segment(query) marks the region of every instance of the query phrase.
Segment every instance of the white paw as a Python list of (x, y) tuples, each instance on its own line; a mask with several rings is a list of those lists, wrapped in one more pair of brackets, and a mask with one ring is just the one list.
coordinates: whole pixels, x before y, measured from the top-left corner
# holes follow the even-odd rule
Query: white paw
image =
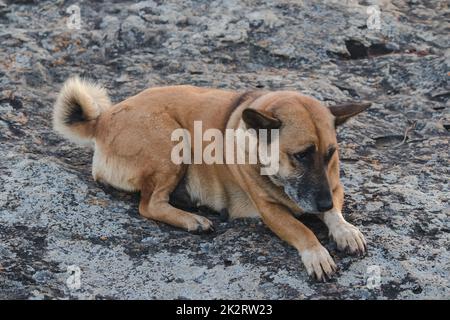
[(321, 245), (317, 245), (300, 253), (302, 261), (306, 268), (308, 274), (313, 277), (320, 281), (324, 281), (332, 275), (337, 269), (335, 264), (328, 251)]
[(330, 235), (336, 243), (339, 250), (347, 250), (351, 253), (365, 254), (366, 248), (366, 241), (363, 235), (358, 228), (345, 221), (343, 221), (331, 229), (330, 230)]
[(192, 214), (189, 221), (187, 228), (188, 231), (195, 233), (211, 232), (214, 231), (213, 223), (208, 219), (199, 215), (193, 214)]

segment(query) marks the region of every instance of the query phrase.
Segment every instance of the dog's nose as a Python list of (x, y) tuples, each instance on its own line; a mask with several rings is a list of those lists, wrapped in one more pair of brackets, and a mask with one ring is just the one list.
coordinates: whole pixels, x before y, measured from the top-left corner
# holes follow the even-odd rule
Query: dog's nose
[(324, 212), (329, 210), (333, 208), (333, 203), (331, 197), (330, 198), (326, 197), (328, 198), (319, 199), (317, 202), (317, 208), (319, 212)]

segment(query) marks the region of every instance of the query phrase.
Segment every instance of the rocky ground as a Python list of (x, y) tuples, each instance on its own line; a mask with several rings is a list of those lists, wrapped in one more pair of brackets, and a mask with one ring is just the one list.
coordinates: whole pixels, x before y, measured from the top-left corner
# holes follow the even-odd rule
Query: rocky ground
[[(330, 1), (240, 1), (236, 0), (208, 1), (53, 1), (0, 1), (0, 298), (41, 299), (47, 298), (128, 299), (182, 298), (197, 299), (217, 298), (330, 299), (450, 299), (449, 146), (450, 137), (449, 94), (449, 10), (445, 1)], [(357, 258), (338, 253), (320, 221), (306, 217), (302, 220), (317, 233), (340, 267), (340, 273), (329, 283), (317, 283), (308, 279), (297, 252), (275, 236), (258, 220), (222, 222), (216, 216), (208, 216), (216, 224), (216, 232), (206, 235), (193, 235), (162, 224), (143, 220), (138, 213), (138, 195), (125, 193), (94, 183), (90, 174), (92, 151), (65, 142), (51, 131), (52, 105), (62, 82), (73, 73), (95, 79), (108, 88), (113, 100), (117, 102), (148, 87), (176, 84), (185, 84), (232, 89), (295, 89), (311, 95), (329, 104), (351, 100), (368, 100), (374, 102), (370, 110), (354, 119), (339, 131), (342, 163), (342, 178), (346, 191), (345, 215), (349, 221), (360, 227), (369, 243), (368, 255)], [(81, 286), (67, 284), (69, 266), (79, 267)], [(80, 29), (72, 28), (77, 24), (66, 10), (74, 4), (80, 8)], [(381, 28), (376, 30), (376, 15), (366, 13), (368, 6), (379, 3)], [(381, 270), (380, 286), (368, 287), (366, 282), (373, 283), (371, 265)]]

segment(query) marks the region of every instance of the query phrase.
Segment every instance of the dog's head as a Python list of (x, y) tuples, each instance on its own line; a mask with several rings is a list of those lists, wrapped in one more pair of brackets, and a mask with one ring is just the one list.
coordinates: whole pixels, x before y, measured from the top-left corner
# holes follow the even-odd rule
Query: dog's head
[(260, 129), (279, 129), (279, 169), (277, 173), (269, 176), (272, 182), (283, 188), (288, 197), (293, 201), (304, 211), (312, 213), (325, 212), (333, 207), (332, 191), (339, 183), (339, 170), (336, 134), (336, 127), (342, 124), (350, 118), (368, 108), (371, 103), (350, 103), (329, 107), (323, 106), (318, 100), (293, 92), (274, 92), (262, 96), (254, 101), (242, 114), (242, 118), (247, 128)]

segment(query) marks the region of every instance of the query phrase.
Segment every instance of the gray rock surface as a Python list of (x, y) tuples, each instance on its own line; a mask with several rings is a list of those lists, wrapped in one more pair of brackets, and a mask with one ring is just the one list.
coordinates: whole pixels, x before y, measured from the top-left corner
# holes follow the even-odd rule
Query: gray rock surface
[[(0, 1), (0, 253), (0, 298), (42, 299), (47, 298), (120, 298), (171, 298), (378, 299), (450, 298), (449, 135), (449, 10), (446, 1), (311, 1), (236, 1), (154, 1), (77, 1)], [(91, 151), (65, 142), (51, 131), (51, 109), (61, 82), (74, 73), (97, 80), (109, 89), (112, 99), (117, 102), (150, 86), (185, 84), (243, 90), (258, 88), (299, 90), (330, 104), (354, 99), (369, 100), (374, 103), (370, 110), (354, 119), (339, 131), (342, 163), (342, 178), (346, 192), (345, 214), (348, 220), (361, 228), (369, 244), (368, 255), (358, 258), (339, 253), (328, 238), (325, 227), (313, 217), (301, 219), (314, 230), (340, 267), (339, 275), (327, 283), (316, 283), (308, 279), (297, 252), (275, 236), (258, 220), (223, 222), (211, 215), (217, 232), (206, 235), (193, 235), (165, 225), (142, 219), (137, 213), (138, 195), (125, 193), (94, 183), (90, 175)], [(367, 6), (378, 3), (381, 10), (381, 30), (367, 28)], [(81, 29), (69, 29), (66, 23), (69, 15), (65, 10), (74, 3), (81, 8)], [(380, 286), (371, 288), (366, 285), (371, 275), (369, 266), (379, 266), (381, 273)], [(70, 285), (69, 265), (81, 270), (81, 285), (78, 289)]]

